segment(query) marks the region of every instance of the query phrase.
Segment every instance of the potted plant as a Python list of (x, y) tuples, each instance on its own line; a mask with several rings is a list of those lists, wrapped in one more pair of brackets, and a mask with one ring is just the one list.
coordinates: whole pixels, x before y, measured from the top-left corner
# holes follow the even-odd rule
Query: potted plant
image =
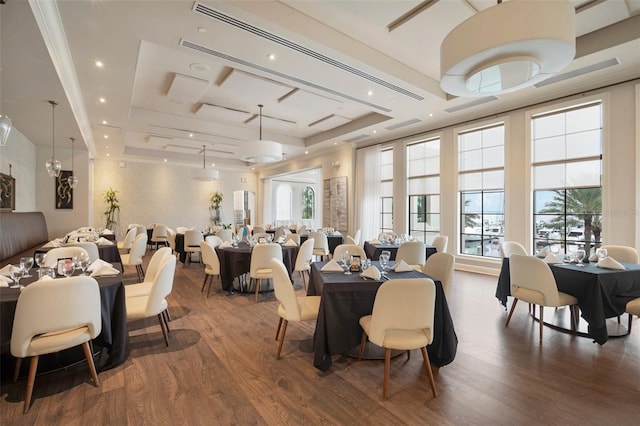
[(212, 220), (216, 226), (220, 223), (220, 209), (223, 198), (222, 192), (216, 191), (210, 195), (210, 204), (209, 208)]
[(120, 208), (118, 203), (117, 192), (110, 187), (105, 193), (104, 198), (105, 203), (107, 203), (107, 208), (103, 213), (106, 218), (106, 228), (115, 231), (115, 227), (117, 224), (116, 212), (119, 212)]

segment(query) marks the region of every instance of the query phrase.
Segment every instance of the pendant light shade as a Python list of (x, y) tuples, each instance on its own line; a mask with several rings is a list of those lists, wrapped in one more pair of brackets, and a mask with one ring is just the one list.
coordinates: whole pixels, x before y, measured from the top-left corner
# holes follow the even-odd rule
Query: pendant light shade
[(4, 146), (6, 143), (10, 132), (12, 128), (12, 123), (9, 117), (5, 115), (0, 114), (0, 146)]
[(263, 105), (258, 105), (260, 110), (259, 119), (259, 140), (255, 141), (246, 142), (239, 146), (239, 157), (241, 160), (253, 163), (263, 163), (280, 161), (282, 158), (282, 145), (278, 142), (262, 140), (262, 111)]
[(512, 92), (537, 83), (560, 71), (570, 64), (576, 54), (575, 20), (575, 9), (573, 4), (566, 0), (544, 1), (528, 1), (514, 0), (503, 3), (498, 0), (498, 4), (482, 11), (463, 22), (450, 32), (441, 44), (441, 88), (449, 94), (465, 97), (479, 97)]
[(206, 147), (207, 146), (203, 145), (203, 168), (194, 170), (193, 175), (193, 179), (203, 181), (213, 181), (219, 179), (219, 174), (218, 170), (211, 168), (206, 168)]
[(78, 184), (78, 179), (76, 175), (75, 177), (74, 170), (74, 146), (75, 138), (69, 138), (71, 139), (72, 147), (72, 163), (71, 174), (67, 179), (68, 184), (71, 188), (75, 188)]
[(50, 100), (48, 101), (52, 107), (52, 156), (46, 163), (46, 168), (49, 176), (57, 178), (60, 174), (62, 166), (61, 162), (55, 159), (55, 107), (58, 104), (54, 101)]

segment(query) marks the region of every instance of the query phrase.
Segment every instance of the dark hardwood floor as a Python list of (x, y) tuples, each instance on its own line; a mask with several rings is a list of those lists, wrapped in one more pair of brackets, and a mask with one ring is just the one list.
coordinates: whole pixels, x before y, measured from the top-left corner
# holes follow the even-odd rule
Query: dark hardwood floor
[[(392, 359), (388, 401), (381, 402), (383, 361), (362, 361), (338, 355), (331, 370), (322, 374), (312, 366), (312, 340), (314, 323), (290, 323), (280, 360), (275, 359), (276, 346), (277, 306), (273, 293), (261, 293), (258, 305), (253, 303), (253, 294), (226, 295), (216, 283), (209, 299), (200, 292), (204, 268), (196, 263), (186, 266), (179, 263), (169, 301), (172, 318), (170, 348), (166, 347), (156, 318), (129, 323), (130, 342), (127, 360), (122, 366), (100, 373), (101, 387), (93, 387), (85, 363), (37, 377), (30, 412), (22, 414), (26, 381), (0, 384), (0, 423), (4, 425), (99, 424), (119, 425), (282, 424), (358, 424), (511, 425), (526, 424), (637, 425), (640, 417), (640, 320), (635, 319), (632, 335), (611, 340), (601, 347), (587, 338), (576, 337), (545, 327), (543, 342), (538, 341), (538, 326), (527, 314), (527, 304), (518, 305), (508, 329), (503, 326), (507, 314), (494, 297), (497, 278), (456, 271), (449, 303), (459, 340), (456, 361), (434, 372), (439, 397), (433, 399), (419, 351), (414, 351), (408, 363), (404, 355)], [(135, 277), (135, 269), (127, 270), (127, 278)], [(301, 294), (301, 280), (296, 276), (296, 286)]]

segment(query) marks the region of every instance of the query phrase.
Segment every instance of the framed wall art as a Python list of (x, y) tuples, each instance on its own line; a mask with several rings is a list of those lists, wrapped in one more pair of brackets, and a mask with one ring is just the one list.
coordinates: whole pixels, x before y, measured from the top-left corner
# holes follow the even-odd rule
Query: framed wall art
[(15, 178), (10, 175), (7, 175), (3, 173), (0, 173), (0, 211), (11, 211), (15, 210)]
[(73, 189), (69, 186), (68, 179), (72, 174), (72, 171), (62, 170), (59, 175), (55, 182), (55, 201), (56, 209), (73, 209)]

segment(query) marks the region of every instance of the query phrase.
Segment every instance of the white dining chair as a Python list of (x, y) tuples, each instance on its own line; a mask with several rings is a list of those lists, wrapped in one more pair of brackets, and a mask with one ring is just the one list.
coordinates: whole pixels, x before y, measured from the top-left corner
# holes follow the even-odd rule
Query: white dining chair
[(207, 295), (209, 297), (214, 278), (220, 279), (220, 264), (218, 256), (213, 245), (207, 241), (201, 241), (200, 244), (202, 260), (205, 266), (205, 275), (201, 291), (203, 292), (208, 281), (209, 284)]
[(308, 239), (301, 245), (297, 255), (294, 270), (295, 272), (299, 272), (302, 277), (303, 281), (303, 286), (306, 293), (307, 290), (307, 282), (309, 277), (310, 271), (310, 264), (312, 260), (313, 255), (314, 239)]
[(255, 296), (254, 303), (257, 303), (260, 287), (262, 280), (268, 280), (273, 277), (271, 265), (271, 259), (276, 259), (282, 261), (282, 248), (279, 244), (273, 243), (269, 243), (265, 244), (258, 244), (253, 247), (251, 257), (249, 277), (250, 277), (249, 289), (251, 289), (251, 282), (255, 283)]
[(117, 248), (120, 250), (124, 250), (122, 251), (127, 252), (129, 251), (137, 233), (137, 228), (133, 227), (129, 228), (125, 236), (124, 240), (117, 242)]
[(143, 234), (138, 234), (134, 240), (134, 242), (129, 253), (121, 255), (121, 259), (123, 266), (135, 266), (138, 277), (139, 282), (144, 282), (143, 256), (145, 255), (147, 243), (147, 236), (146, 232)]

